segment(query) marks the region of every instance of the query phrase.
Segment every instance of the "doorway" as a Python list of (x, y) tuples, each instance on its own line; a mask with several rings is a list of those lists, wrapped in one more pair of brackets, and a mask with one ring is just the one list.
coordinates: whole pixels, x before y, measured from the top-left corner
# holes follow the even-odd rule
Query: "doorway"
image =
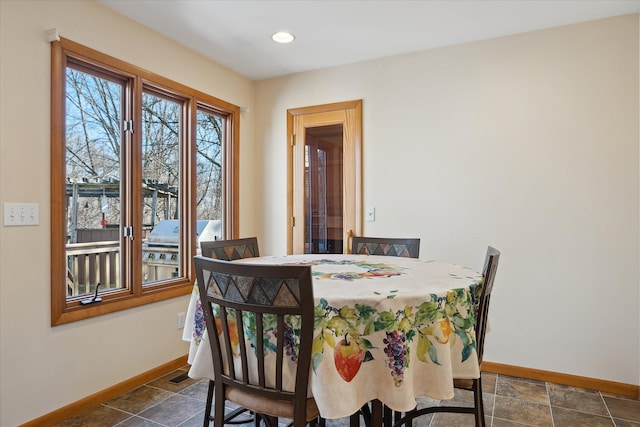
[(288, 253), (349, 253), (350, 235), (360, 234), (362, 223), (362, 184), (361, 175), (362, 125), (361, 100), (293, 109), (287, 111), (287, 129), (290, 136), (288, 198), (288, 213), (290, 220), (288, 236)]
[(305, 253), (343, 253), (343, 189), (342, 185), (343, 163), (343, 128), (342, 124), (331, 125), (305, 128), (305, 179), (304, 186), (305, 214), (304, 218), (305, 232), (304, 249)]

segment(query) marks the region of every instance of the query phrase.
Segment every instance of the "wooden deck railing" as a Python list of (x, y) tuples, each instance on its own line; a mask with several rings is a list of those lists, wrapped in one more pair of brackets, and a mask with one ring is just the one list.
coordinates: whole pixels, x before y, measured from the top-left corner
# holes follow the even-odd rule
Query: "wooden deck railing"
[(120, 287), (119, 279), (120, 259), (120, 250), (118, 241), (107, 241), (103, 242), (96, 242), (68, 244), (66, 249), (68, 273), (67, 278), (67, 292), (68, 296), (75, 296), (84, 294), (94, 292), (96, 284), (100, 283), (100, 289), (116, 288)]

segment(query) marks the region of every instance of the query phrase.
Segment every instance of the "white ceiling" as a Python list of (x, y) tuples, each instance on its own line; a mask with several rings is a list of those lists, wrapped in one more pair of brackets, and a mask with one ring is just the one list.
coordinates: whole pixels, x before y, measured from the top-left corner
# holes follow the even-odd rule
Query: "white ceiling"
[[(366, 0), (288, 0), (98, 0), (103, 4), (163, 34), (167, 37), (253, 80), (262, 79), (433, 48), (525, 32), (613, 16), (640, 12), (640, 0), (385, 0), (372, 1)], [(282, 29), (295, 34), (297, 40), (287, 45), (276, 44), (270, 39), (271, 34)]]

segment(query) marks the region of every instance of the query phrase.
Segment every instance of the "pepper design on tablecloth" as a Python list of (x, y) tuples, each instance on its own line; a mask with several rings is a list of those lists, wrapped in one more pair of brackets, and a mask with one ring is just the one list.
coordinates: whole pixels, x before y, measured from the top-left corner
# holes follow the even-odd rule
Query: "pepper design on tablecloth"
[[(334, 350), (333, 360), (337, 372), (344, 381), (349, 382), (356, 376), (362, 364), (374, 360), (373, 345), (368, 337), (376, 333), (385, 333), (384, 344), (385, 362), (397, 388), (402, 385), (405, 371), (411, 362), (410, 343), (417, 339), (415, 358), (420, 362), (440, 364), (435, 343), (454, 345), (456, 340), (461, 340), (463, 347), (460, 363), (468, 360), (476, 346), (474, 326), (476, 302), (480, 289), (480, 285), (472, 285), (467, 289), (452, 289), (443, 298), (431, 293), (430, 300), (422, 302), (416, 306), (407, 306), (394, 312), (390, 310), (380, 311), (370, 305), (360, 304), (353, 306), (333, 307), (323, 298), (315, 308), (315, 334), (312, 350), (312, 367), (315, 372), (324, 359), (325, 344)], [(314, 277), (326, 279), (353, 280), (390, 277), (402, 274), (401, 268), (388, 264), (378, 264), (348, 260), (337, 261), (321, 260), (311, 263), (296, 263), (309, 265), (328, 264), (353, 265), (366, 270), (365, 272), (313, 273)], [(285, 326), (285, 334), (288, 340), (287, 354), (295, 363), (300, 331), (298, 318), (289, 318)], [(198, 297), (194, 329), (194, 340), (199, 343), (206, 327)], [(269, 339), (269, 334), (275, 334), (275, 322), (265, 318), (265, 350), (275, 351), (275, 347)], [(247, 336), (254, 347), (256, 342), (251, 326), (255, 320), (243, 317)], [(393, 290), (386, 298), (394, 298)]]

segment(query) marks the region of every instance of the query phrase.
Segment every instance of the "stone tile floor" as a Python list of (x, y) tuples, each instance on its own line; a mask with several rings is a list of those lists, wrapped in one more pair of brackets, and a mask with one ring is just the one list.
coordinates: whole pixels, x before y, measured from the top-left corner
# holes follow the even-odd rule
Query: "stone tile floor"
[[(487, 427), (515, 427), (524, 426), (555, 427), (597, 427), (604, 426), (627, 427), (640, 427), (640, 400), (572, 387), (493, 374), (483, 374), (483, 394)], [(56, 425), (60, 427), (80, 426), (85, 427), (99, 426), (103, 427), (202, 426), (208, 382), (189, 378), (177, 383), (170, 381), (189, 370), (186, 366), (180, 369), (88, 410)], [(413, 422), (414, 427), (453, 427), (474, 426), (473, 416), (464, 414), (438, 414), (425, 416)], [(349, 418), (326, 421), (327, 427), (349, 427)], [(454, 401), (470, 401), (471, 394), (457, 393)], [(419, 406), (439, 403), (428, 399), (419, 402)]]

